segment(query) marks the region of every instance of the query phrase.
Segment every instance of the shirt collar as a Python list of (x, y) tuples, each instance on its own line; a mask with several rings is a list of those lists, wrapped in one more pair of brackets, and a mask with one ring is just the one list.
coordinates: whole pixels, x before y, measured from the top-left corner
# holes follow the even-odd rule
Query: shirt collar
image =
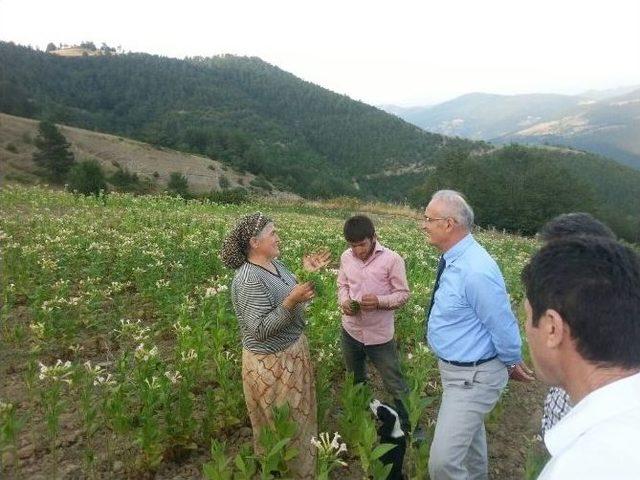
[(451, 248), (446, 252), (443, 255), (447, 265), (451, 264), (454, 261), (464, 253), (475, 240), (470, 232)]
[(560, 454), (567, 449), (581, 436), (596, 425), (613, 417), (633, 409), (640, 409), (640, 372), (595, 390), (582, 399), (563, 419), (546, 433), (544, 440), (547, 447), (552, 456)]
[[(378, 255), (382, 252), (386, 250), (386, 246), (385, 248), (377, 239), (375, 242), (374, 250), (370, 256), (362, 263), (366, 264), (368, 263), (372, 260)], [(352, 249), (350, 247), (349, 249), (353, 257), (362, 262), (362, 260), (354, 254)]]

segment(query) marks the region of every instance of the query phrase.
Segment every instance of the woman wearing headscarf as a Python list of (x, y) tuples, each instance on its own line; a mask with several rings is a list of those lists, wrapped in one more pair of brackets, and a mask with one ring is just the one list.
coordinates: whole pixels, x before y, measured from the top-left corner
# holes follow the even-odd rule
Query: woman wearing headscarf
[[(288, 402), (292, 419), (297, 425), (298, 429), (292, 445), (299, 452), (291, 467), (294, 478), (315, 478), (315, 451), (310, 442), (311, 436), (317, 436), (316, 400), (314, 378), (307, 339), (304, 333), (306, 323), (303, 304), (313, 298), (314, 292), (311, 282), (298, 284), (294, 276), (278, 258), (279, 252), (279, 240), (274, 223), (259, 212), (241, 218), (222, 244), (221, 259), (226, 266), (236, 270), (231, 289), (232, 301), (240, 327), (243, 347), (242, 362), (243, 390), (253, 431), (254, 449), (261, 453), (259, 442), (260, 430), (272, 421), (272, 408)], [(303, 263), (306, 270), (314, 271), (329, 264), (329, 253), (304, 256)]]

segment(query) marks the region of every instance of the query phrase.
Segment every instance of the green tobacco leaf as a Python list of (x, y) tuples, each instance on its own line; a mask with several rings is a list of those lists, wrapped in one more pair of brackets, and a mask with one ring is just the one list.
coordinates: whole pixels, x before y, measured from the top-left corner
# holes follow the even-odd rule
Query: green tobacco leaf
[(389, 444), (385, 443), (378, 446), (374, 449), (371, 455), (372, 460), (373, 459), (377, 459), (379, 458), (397, 446), (394, 444)]

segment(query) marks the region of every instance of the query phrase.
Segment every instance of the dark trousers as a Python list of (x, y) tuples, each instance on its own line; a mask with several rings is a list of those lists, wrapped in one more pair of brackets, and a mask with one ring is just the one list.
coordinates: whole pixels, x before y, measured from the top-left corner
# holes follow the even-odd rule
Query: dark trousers
[(402, 427), (405, 432), (409, 430), (409, 421), (407, 411), (401, 399), (410, 392), (402, 374), (394, 340), (378, 345), (365, 345), (352, 337), (342, 328), (342, 348), (346, 369), (354, 374), (354, 382), (359, 383), (367, 383), (367, 369), (366, 362), (367, 358), (371, 361), (380, 375), (387, 391), (393, 396), (396, 409), (398, 413)]

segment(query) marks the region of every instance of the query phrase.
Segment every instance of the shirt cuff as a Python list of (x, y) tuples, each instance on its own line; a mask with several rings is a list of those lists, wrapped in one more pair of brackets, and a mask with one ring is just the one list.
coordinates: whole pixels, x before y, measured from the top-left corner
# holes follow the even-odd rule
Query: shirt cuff
[(515, 364), (519, 364), (523, 362), (523, 361), (522, 357), (510, 360), (511, 359), (504, 359), (500, 357), (498, 357), (505, 365), (506, 366), (514, 365)]

